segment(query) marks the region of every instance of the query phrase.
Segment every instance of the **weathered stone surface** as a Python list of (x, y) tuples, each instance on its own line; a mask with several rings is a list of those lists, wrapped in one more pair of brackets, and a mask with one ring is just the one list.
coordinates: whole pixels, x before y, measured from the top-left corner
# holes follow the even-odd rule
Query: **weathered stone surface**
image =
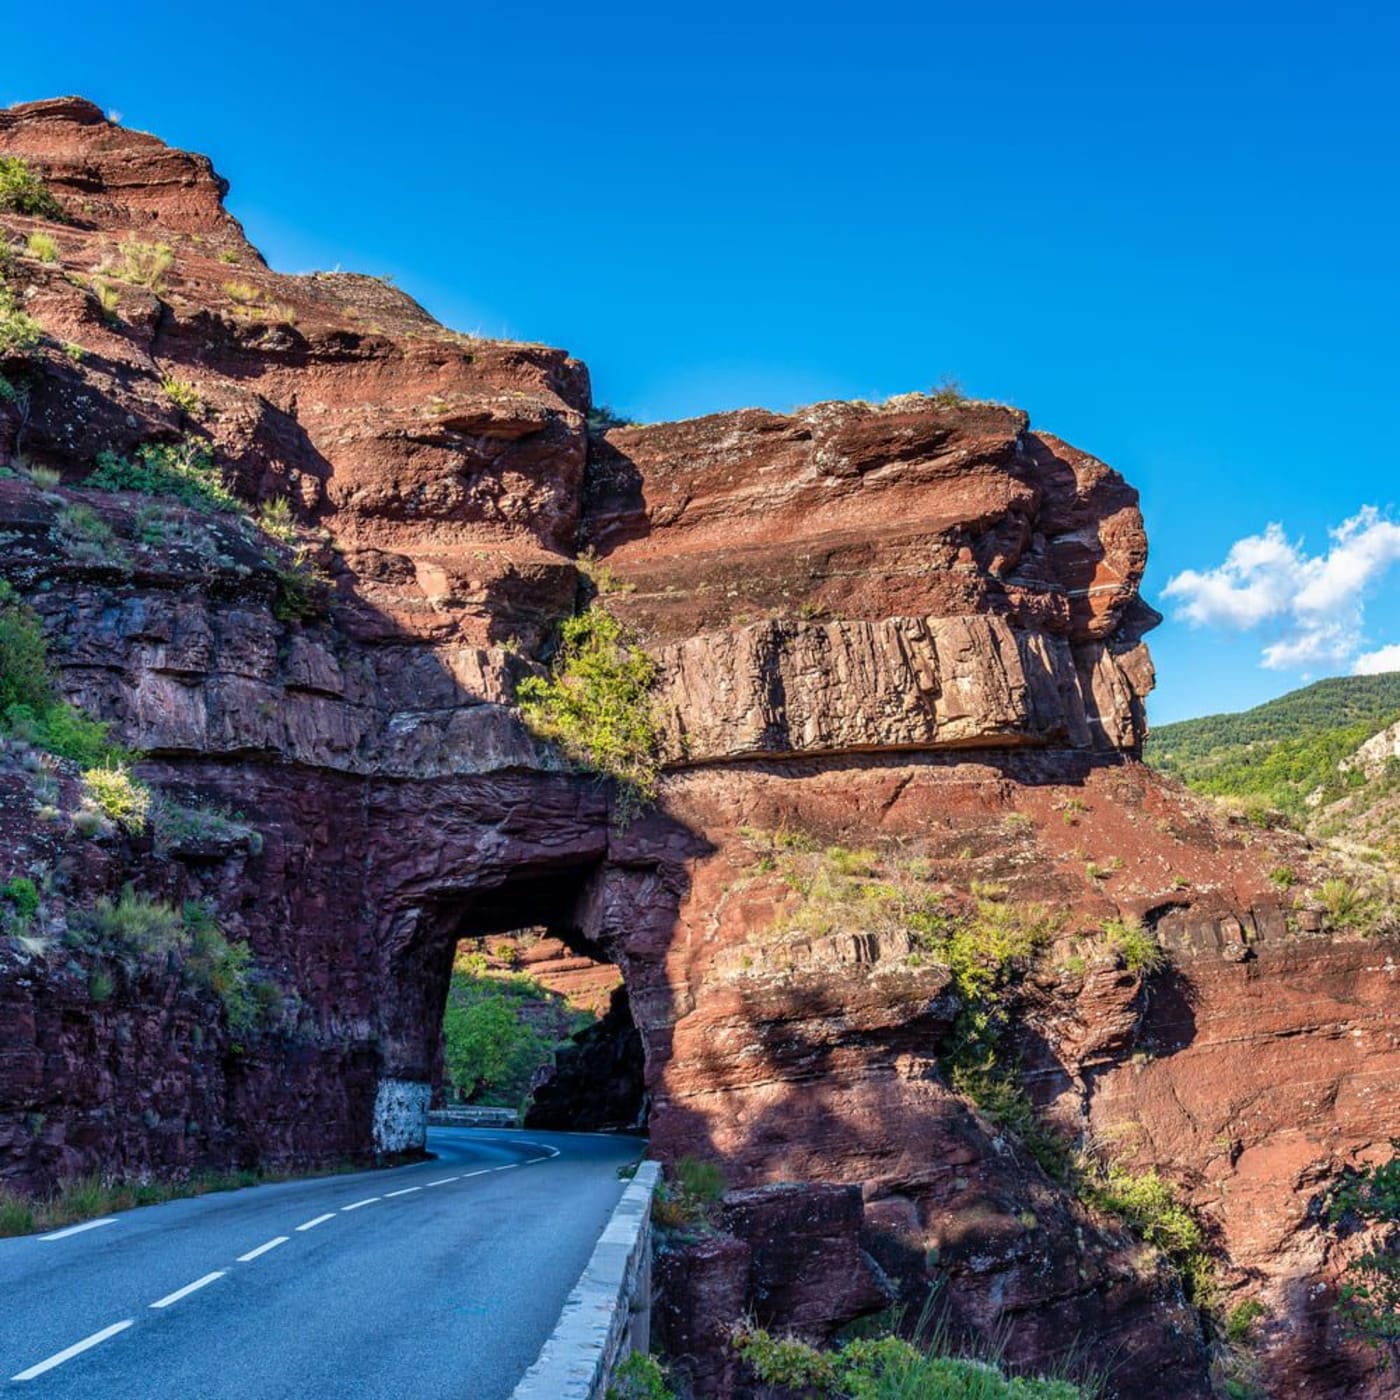
[(1136, 494), (1109, 468), (1051, 438), (1030, 434), (1023, 414), (988, 404), (956, 407), (912, 394), (882, 406), (823, 403), (788, 417), (751, 411), (608, 433), (590, 467), (582, 530), (620, 588), (609, 603), (655, 643), (666, 670), (664, 697), (670, 753), (689, 762), (742, 755), (1031, 744), (1135, 749), (1143, 736), (1141, 703), (1153, 679), (1138, 639), (1152, 619), (1135, 594), (1147, 554)]

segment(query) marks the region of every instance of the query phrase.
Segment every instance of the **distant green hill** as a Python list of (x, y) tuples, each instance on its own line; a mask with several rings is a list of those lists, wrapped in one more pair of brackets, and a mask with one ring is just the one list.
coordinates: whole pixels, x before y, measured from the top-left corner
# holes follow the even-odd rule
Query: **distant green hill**
[(1302, 815), (1307, 796), (1320, 788), (1329, 801), (1361, 781), (1359, 774), (1348, 779), (1336, 766), (1370, 736), (1400, 718), (1400, 672), (1327, 679), (1244, 712), (1211, 716), (1154, 728), (1146, 748), (1146, 760), (1160, 770), (1180, 777), (1195, 789), (1215, 795), (1254, 799)]

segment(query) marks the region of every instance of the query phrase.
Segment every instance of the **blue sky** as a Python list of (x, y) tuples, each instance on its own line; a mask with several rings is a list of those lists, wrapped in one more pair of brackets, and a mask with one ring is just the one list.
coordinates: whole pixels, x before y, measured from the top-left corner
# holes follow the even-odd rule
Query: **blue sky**
[(1153, 547), (1146, 593), (1170, 618), (1151, 640), (1159, 672), (1154, 721), (1246, 706), (1319, 676), (1400, 662), (1400, 535), (1390, 419), (1400, 372), (1396, 229), (1400, 222), (1400, 106), (1392, 80), (1400, 14), (1381, 4), (1079, 3), (632, 6), (419, 4), (401, 9), (288, 3), (127, 10), (68, 0), (60, 24), (29, 24), (0, 54), (0, 103), (77, 91), (173, 143), (209, 153), (233, 186), (229, 204), (276, 267), (291, 271), (337, 266), (390, 274), (449, 325), (564, 345), (591, 364), (596, 397), (647, 421), (757, 403), (781, 409), (826, 397), (881, 397), (955, 376), (967, 392), (1021, 404), (1035, 422), (1114, 464), (1141, 489)]

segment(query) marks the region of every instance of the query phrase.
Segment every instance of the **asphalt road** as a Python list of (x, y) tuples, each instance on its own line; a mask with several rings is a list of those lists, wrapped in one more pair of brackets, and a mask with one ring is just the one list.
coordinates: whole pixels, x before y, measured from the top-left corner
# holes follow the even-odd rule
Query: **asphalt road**
[(506, 1398), (539, 1353), (624, 1187), (615, 1170), (642, 1153), (639, 1139), (583, 1134), (437, 1129), (428, 1135), (436, 1160), (388, 1170), (269, 1185), (124, 1212), (72, 1234), (0, 1240), (0, 1392), (98, 1400), (220, 1400), (225, 1397), (409, 1400), (414, 1397)]

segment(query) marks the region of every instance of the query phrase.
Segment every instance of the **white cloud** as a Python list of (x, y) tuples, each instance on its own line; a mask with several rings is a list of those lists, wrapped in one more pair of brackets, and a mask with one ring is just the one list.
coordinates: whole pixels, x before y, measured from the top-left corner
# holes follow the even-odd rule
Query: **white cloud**
[(1352, 667), (1353, 674), (1362, 675), (1371, 675), (1400, 670), (1400, 644), (1390, 644), (1368, 653), (1364, 653), (1356, 658)]
[[(1371, 665), (1378, 656), (1400, 663), (1400, 648), (1392, 647), (1357, 657), (1364, 640), (1364, 609), (1367, 590), (1400, 561), (1400, 525), (1382, 516), (1375, 506), (1366, 506), (1330, 533), (1331, 543), (1325, 554), (1308, 555), (1301, 542), (1290, 541), (1279, 523), (1269, 523), (1264, 532), (1235, 542), (1221, 565), (1205, 571), (1186, 570), (1170, 578), (1163, 595), (1177, 601), (1176, 616), (1196, 626), (1216, 626), (1247, 632), (1271, 622), (1281, 633), (1262, 650), (1262, 665), (1272, 669), (1292, 669), (1320, 663)], [(1391, 669), (1390, 665), (1375, 662), (1375, 670)]]

